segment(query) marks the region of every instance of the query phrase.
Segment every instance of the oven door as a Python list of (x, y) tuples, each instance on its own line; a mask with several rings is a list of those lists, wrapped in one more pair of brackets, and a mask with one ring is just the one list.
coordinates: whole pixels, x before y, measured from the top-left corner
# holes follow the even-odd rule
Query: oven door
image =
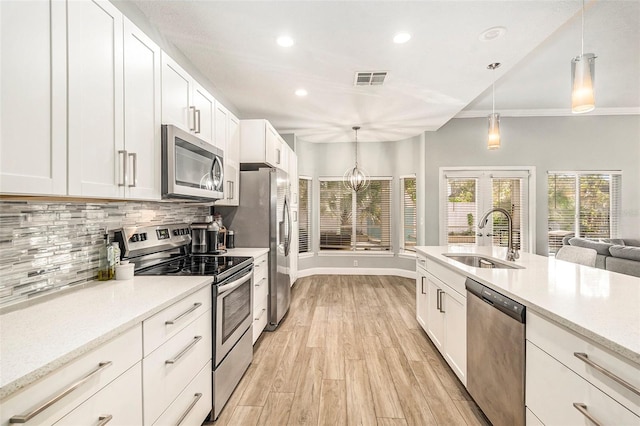
[(248, 330), (252, 323), (253, 294), (252, 293), (253, 281), (252, 266), (233, 276), (227, 281), (217, 284), (215, 335), (215, 365), (218, 366), (223, 359), (240, 339), (244, 333)]
[(172, 125), (162, 125), (162, 192), (163, 198), (216, 199), (224, 198), (223, 190), (224, 176), (223, 151)]

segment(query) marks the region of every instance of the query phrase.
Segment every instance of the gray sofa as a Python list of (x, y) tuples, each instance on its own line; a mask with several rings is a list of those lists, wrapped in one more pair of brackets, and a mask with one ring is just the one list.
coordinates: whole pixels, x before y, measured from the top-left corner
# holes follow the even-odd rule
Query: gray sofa
[(578, 237), (572, 237), (568, 236), (563, 239), (563, 244), (594, 249), (597, 251), (596, 267), (610, 271), (640, 277), (640, 239), (590, 239)]

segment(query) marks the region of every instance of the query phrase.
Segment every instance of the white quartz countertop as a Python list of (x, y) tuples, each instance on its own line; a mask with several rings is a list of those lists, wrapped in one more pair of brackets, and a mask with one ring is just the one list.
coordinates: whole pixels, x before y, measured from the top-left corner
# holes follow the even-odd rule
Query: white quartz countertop
[(228, 249), (225, 255), (230, 256), (248, 256), (256, 258), (260, 256), (269, 252), (269, 248), (235, 248), (233, 249)]
[(579, 265), (544, 256), (522, 253), (516, 263), (525, 269), (484, 269), (467, 266), (444, 256), (443, 253), (477, 253), (504, 260), (506, 255), (506, 248), (460, 246), (420, 246), (415, 249), (428, 258), (457, 271), (523, 304), (529, 309), (590, 339), (640, 365), (640, 278)]
[(136, 276), (133, 280), (121, 281), (93, 282), (83, 289), (74, 290), (47, 300), (0, 315), (0, 400), (22, 388), (127, 330), (166, 307), (211, 283), (213, 277), (190, 277)]

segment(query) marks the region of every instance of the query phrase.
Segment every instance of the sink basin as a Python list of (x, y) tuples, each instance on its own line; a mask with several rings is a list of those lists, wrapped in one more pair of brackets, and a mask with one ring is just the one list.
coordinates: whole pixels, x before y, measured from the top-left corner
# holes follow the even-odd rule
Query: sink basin
[(451, 253), (443, 253), (444, 256), (448, 258), (466, 265), (478, 268), (497, 269), (524, 269), (524, 267), (504, 262), (497, 259), (475, 254)]

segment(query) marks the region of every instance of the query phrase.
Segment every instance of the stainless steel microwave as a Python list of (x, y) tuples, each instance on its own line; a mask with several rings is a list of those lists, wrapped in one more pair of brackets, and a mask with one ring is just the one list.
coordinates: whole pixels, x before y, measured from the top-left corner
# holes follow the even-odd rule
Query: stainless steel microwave
[(175, 198), (199, 200), (215, 200), (224, 198), (223, 190), (224, 184), (223, 151), (191, 134), (172, 125), (162, 125), (162, 198)]

